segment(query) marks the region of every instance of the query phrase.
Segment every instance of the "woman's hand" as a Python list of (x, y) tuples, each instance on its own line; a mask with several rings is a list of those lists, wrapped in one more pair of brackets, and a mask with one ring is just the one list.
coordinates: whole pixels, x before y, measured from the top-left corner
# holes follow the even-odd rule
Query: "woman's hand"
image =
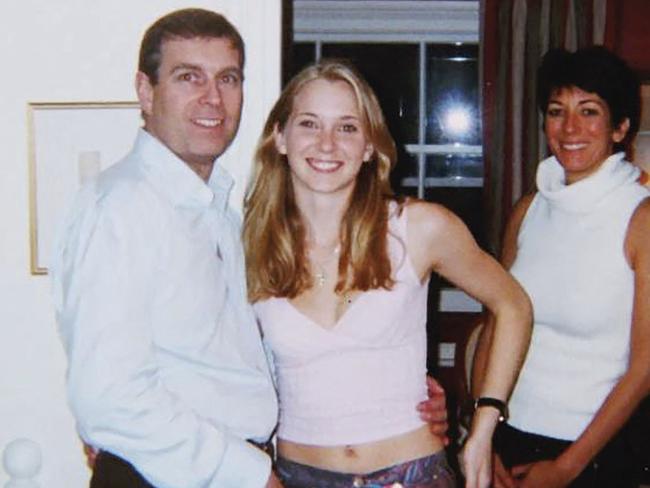
[(509, 470), (504, 466), (502, 460), (498, 454), (494, 453), (493, 458), (493, 488), (517, 488), (518, 486), (516, 481)]
[(460, 461), (461, 469), (466, 480), (466, 488), (488, 488), (492, 479), (491, 460), (491, 437), (481, 439), (476, 436), (471, 436), (466, 442), (460, 455)]

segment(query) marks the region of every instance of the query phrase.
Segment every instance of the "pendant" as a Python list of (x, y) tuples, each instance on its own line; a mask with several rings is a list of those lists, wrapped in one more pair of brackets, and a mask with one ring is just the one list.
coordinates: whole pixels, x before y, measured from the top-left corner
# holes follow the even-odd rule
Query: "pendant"
[(318, 284), (318, 286), (322, 288), (324, 286), (326, 278), (325, 273), (322, 271), (315, 274), (314, 277)]

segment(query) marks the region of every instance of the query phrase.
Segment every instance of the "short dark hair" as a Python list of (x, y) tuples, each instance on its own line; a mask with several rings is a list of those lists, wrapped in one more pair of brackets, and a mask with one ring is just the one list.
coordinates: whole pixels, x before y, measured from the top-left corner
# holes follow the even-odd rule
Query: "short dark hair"
[(550, 49), (544, 56), (537, 74), (537, 101), (539, 109), (545, 115), (551, 95), (558, 90), (565, 88), (576, 87), (586, 92), (595, 93), (606, 102), (610, 112), (610, 120), (612, 127), (617, 128), (627, 117), (630, 125), (625, 138), (620, 143), (614, 144), (614, 151), (625, 150), (639, 131), (641, 102), (640, 97), (640, 83), (637, 76), (624, 60), (602, 46), (592, 46), (571, 52), (561, 48)]
[(222, 38), (230, 40), (233, 46), (239, 53), (241, 66), (243, 69), (245, 58), (245, 49), (243, 40), (237, 29), (222, 15), (209, 10), (193, 8), (174, 11), (162, 17), (150, 26), (144, 35), (140, 48), (138, 69), (147, 75), (151, 84), (155, 85), (158, 81), (158, 72), (161, 61), (161, 48), (164, 41), (176, 38), (184, 39), (201, 38)]

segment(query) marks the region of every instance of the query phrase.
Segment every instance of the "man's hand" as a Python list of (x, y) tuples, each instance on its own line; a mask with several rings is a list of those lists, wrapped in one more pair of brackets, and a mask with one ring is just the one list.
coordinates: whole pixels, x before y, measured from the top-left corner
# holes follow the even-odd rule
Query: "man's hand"
[(86, 464), (91, 470), (94, 469), (95, 464), (97, 456), (100, 453), (97, 449), (83, 442), (83, 451), (86, 457)]
[(417, 410), (419, 411), (421, 419), (429, 424), (429, 428), (433, 434), (441, 438), (445, 446), (449, 444), (449, 439), (447, 436), (448, 425), (447, 418), (446, 399), (444, 390), (434, 378), (427, 376), (426, 380), (428, 393), (428, 400), (422, 402), (417, 405)]
[(273, 471), (272, 470), (268, 480), (265, 488), (283, 488), (282, 484)]

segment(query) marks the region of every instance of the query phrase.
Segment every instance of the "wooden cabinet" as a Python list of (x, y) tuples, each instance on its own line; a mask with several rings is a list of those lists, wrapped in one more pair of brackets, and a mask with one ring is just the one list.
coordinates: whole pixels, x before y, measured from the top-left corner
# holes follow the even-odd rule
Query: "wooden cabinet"
[(471, 402), (467, 379), (467, 347), (473, 332), (482, 321), (482, 313), (476, 312), (471, 313), (463, 312), (438, 312), (430, 329), (429, 340), (429, 370), (444, 388), (446, 393), (449, 418), (449, 436), (453, 444), (463, 436), (463, 431), (459, 423), (462, 416), (468, 413)]

